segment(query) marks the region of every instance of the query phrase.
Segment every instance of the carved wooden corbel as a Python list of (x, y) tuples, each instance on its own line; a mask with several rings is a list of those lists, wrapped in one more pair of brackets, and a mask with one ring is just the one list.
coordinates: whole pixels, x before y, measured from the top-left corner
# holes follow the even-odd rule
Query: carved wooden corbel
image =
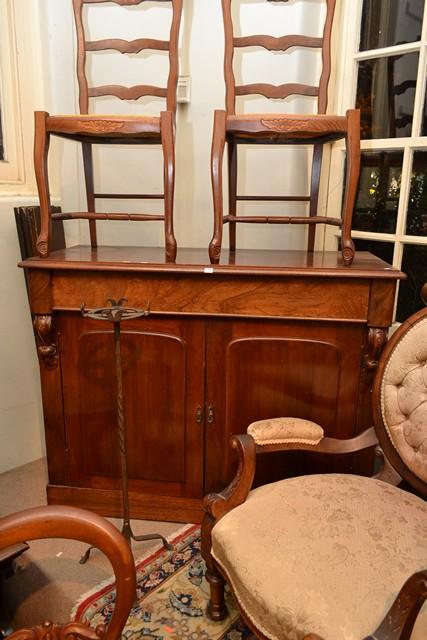
[(58, 351), (55, 339), (55, 333), (53, 319), (53, 315), (35, 315), (33, 322), (38, 353), (40, 359), (46, 369), (55, 369), (58, 365)]
[(365, 373), (365, 378), (371, 380), (377, 367), (381, 353), (387, 341), (388, 330), (384, 328), (371, 327), (369, 329), (367, 349), (363, 358), (363, 369)]

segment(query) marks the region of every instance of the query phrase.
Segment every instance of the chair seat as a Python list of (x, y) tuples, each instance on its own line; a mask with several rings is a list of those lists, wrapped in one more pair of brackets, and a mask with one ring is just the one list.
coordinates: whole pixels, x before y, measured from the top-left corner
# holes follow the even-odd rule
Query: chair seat
[(48, 116), (46, 122), (47, 131), (55, 134), (76, 139), (92, 137), (91, 138), (122, 140), (129, 139), (135, 141), (146, 138), (155, 139), (160, 141), (161, 121), (160, 117), (137, 115), (133, 116), (121, 115), (107, 115), (89, 114), (87, 115), (62, 115)]
[(283, 141), (298, 139), (306, 143), (325, 142), (342, 138), (346, 135), (348, 125), (346, 116), (324, 115), (303, 115), (267, 113), (263, 114), (250, 114), (228, 115), (226, 119), (226, 126), (227, 136), (248, 138), (272, 138)]
[[(245, 503), (231, 511), (216, 524), (212, 532), (212, 554), (224, 573), (244, 613), (266, 637), (279, 640), (301, 640), (307, 633), (316, 633), (326, 640), (360, 640), (377, 628), (407, 578), (413, 573), (427, 568), (427, 506), (421, 499), (385, 483), (369, 478), (344, 474), (325, 474), (293, 478), (261, 487), (252, 491)], [(427, 607), (423, 606), (410, 640), (424, 640), (427, 636)]]

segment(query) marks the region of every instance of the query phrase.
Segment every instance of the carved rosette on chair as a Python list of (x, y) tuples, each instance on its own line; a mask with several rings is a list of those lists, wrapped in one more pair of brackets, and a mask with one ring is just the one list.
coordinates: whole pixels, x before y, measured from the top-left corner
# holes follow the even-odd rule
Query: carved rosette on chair
[[(373, 390), (374, 427), (349, 440), (324, 437), (322, 428), (313, 422), (291, 418), (276, 418), (251, 424), (246, 435), (233, 436), (232, 444), (238, 455), (239, 466), (235, 478), (225, 490), (205, 497), (205, 516), (202, 528), (202, 553), (206, 562), (211, 594), (207, 612), (213, 620), (222, 620), (226, 614), (223, 583), (228, 582), (246, 622), (258, 638), (273, 640), (292, 637), (310, 640), (345, 638), (372, 640), (421, 640), (427, 637), (427, 606), (423, 606), (427, 596), (427, 506), (422, 499), (395, 486), (402, 478), (425, 498), (427, 493), (427, 308), (409, 318), (390, 338), (380, 357)], [(389, 464), (373, 478), (347, 474), (315, 474), (291, 478), (252, 489), (258, 454), (295, 450), (312, 451), (318, 454), (352, 454), (377, 445), (379, 441)], [(374, 330), (370, 339), (371, 351), (367, 365), (374, 368), (384, 336)]]
[[(40, 257), (49, 256), (51, 241), (52, 220), (84, 219), (89, 221), (91, 247), (97, 247), (96, 220), (164, 221), (166, 261), (175, 262), (177, 248), (173, 225), (173, 215), (175, 168), (174, 135), (176, 106), (176, 91), (178, 76), (178, 42), (183, 0), (164, 0), (172, 5), (172, 17), (169, 40), (142, 38), (131, 41), (113, 38), (94, 41), (87, 40), (83, 20), (83, 7), (90, 4), (103, 5), (109, 1), (124, 7), (138, 5), (145, 0), (106, 0), (102, 4), (97, 0), (73, 0), (77, 37), (77, 72), (79, 87), (80, 115), (53, 116), (45, 112), (35, 112), (35, 136), (34, 163), (41, 210), (41, 230), (36, 244)], [(129, 144), (136, 145), (157, 144), (162, 146), (164, 165), (163, 177), (164, 193), (103, 193), (95, 191), (92, 148), (93, 144)], [(87, 52), (113, 50), (126, 54), (136, 54), (146, 50), (169, 51), (169, 73), (166, 87), (143, 85), (128, 87), (114, 84), (94, 87), (89, 87), (86, 72)], [(81, 142), (82, 146), (87, 203), (87, 212), (75, 212), (53, 213), (51, 208), (47, 161), (51, 135)], [(100, 96), (114, 96), (121, 100), (136, 100), (145, 96), (154, 96), (166, 99), (166, 110), (161, 112), (159, 116), (137, 116), (99, 115), (89, 114), (89, 99)], [(119, 212), (102, 213), (96, 211), (95, 204), (96, 199), (164, 200), (164, 214), (131, 214)]]
[[(335, 0), (325, 0), (327, 10), (322, 38), (299, 35), (289, 35), (278, 37), (266, 35), (234, 36), (231, 7), (233, 0), (222, 0), (225, 40), (225, 58), (226, 110), (215, 111), (211, 159), (211, 170), (214, 206), (214, 232), (209, 248), (211, 263), (219, 263), (223, 236), (223, 224), (229, 224), (229, 246), (232, 253), (236, 248), (236, 223), (301, 224), (308, 225), (308, 252), (314, 251), (316, 226), (320, 223), (341, 228), (341, 251), (344, 265), (351, 265), (356, 251), (351, 236), (352, 217), (360, 169), (360, 112), (354, 109), (347, 111), (346, 116), (326, 115), (328, 86), (331, 67), (331, 57), (330, 46)], [(310, 144), (314, 147), (310, 195), (304, 196), (241, 195), (237, 194), (238, 144)], [(261, 47), (270, 51), (285, 52), (294, 47), (322, 49), (322, 71), (318, 86), (293, 83), (278, 85), (263, 83), (236, 85), (233, 67), (234, 49), (254, 46)], [(344, 138), (346, 143), (347, 165), (344, 200), (341, 217), (325, 216), (318, 215), (319, 186), (324, 145)], [(254, 95), (262, 95), (269, 99), (284, 99), (293, 95), (313, 96), (318, 98), (318, 115), (256, 114), (236, 114), (236, 96)], [(237, 214), (238, 201), (260, 201), (309, 202), (309, 217), (268, 215), (254, 216)], [(226, 142), (228, 146), (228, 214), (223, 214), (223, 179), (222, 172), (223, 156)]]

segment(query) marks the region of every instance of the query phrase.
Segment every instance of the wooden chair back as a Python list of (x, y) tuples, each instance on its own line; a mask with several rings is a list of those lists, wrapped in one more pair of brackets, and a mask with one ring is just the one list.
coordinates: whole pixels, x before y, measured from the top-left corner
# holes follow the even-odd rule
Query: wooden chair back
[[(176, 112), (176, 90), (178, 78), (178, 44), (179, 32), (182, 10), (182, 0), (156, 0), (171, 3), (173, 9), (169, 40), (143, 38), (130, 41), (112, 38), (93, 41), (87, 41), (83, 17), (83, 5), (113, 3), (122, 6), (134, 6), (151, 0), (73, 0), (73, 5), (77, 36), (77, 73), (79, 88), (79, 105), (81, 114), (89, 114), (89, 98), (104, 96), (114, 96), (122, 100), (136, 100), (145, 96), (153, 96), (165, 98), (167, 111)], [(114, 84), (108, 85), (89, 87), (86, 71), (86, 57), (87, 52), (99, 51), (114, 50), (124, 54), (137, 54), (144, 50), (169, 51), (169, 71), (167, 83), (167, 87), (163, 87), (141, 84), (129, 87)]]
[(78, 540), (96, 547), (107, 556), (113, 568), (116, 582), (116, 600), (113, 613), (107, 629), (100, 628), (92, 629), (86, 624), (73, 622), (62, 625), (45, 622), (36, 628), (19, 630), (8, 636), (12, 640), (57, 640), (68, 637), (77, 637), (89, 640), (119, 640), (130, 611), (136, 597), (136, 581), (133, 557), (129, 546), (122, 534), (110, 523), (102, 517), (86, 510), (62, 506), (43, 506), (15, 513), (0, 519), (0, 550), (25, 540), (29, 541), (38, 539), (59, 538)]
[[(331, 33), (336, 0), (318, 0), (326, 3), (326, 16), (323, 30), (323, 34), (321, 38), (302, 35), (285, 35), (281, 37), (276, 37), (269, 35), (253, 35), (241, 37), (234, 37), (232, 13), (232, 0), (222, 0), (222, 8), (225, 36), (224, 70), (226, 87), (226, 107), (227, 115), (235, 115), (235, 108), (236, 96), (240, 96), (258, 94), (270, 99), (277, 98), (284, 99), (292, 95), (318, 96), (318, 114), (326, 114), (328, 96), (328, 86), (331, 68)], [(262, 47), (270, 51), (280, 51), (284, 52), (294, 47), (322, 49), (322, 69), (318, 87), (296, 83), (289, 83), (278, 85), (263, 83), (236, 85), (233, 67), (234, 52), (236, 48), (249, 47), (255, 46)], [(265, 0), (269, 2), (287, 2), (287, 0)], [(283, 10), (289, 11), (289, 7)]]
[[(427, 410), (427, 307), (409, 317), (390, 338), (381, 356), (373, 387), (373, 403), (374, 421), (378, 439), (386, 457), (401, 477), (405, 480), (420, 494), (427, 498)], [(427, 284), (422, 291), (427, 295)]]

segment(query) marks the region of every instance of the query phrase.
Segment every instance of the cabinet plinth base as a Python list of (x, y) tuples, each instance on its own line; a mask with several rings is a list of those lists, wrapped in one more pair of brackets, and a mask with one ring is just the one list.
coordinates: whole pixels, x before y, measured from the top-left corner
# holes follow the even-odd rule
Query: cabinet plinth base
[[(202, 499), (196, 499), (143, 494), (137, 494), (130, 492), (130, 506), (131, 518), (162, 521), (190, 523), (200, 523), (203, 516)], [(121, 517), (122, 513), (121, 500), (121, 495), (119, 491), (53, 485), (49, 484), (47, 488), (47, 498), (48, 504), (58, 504), (85, 508), (107, 517)]]

